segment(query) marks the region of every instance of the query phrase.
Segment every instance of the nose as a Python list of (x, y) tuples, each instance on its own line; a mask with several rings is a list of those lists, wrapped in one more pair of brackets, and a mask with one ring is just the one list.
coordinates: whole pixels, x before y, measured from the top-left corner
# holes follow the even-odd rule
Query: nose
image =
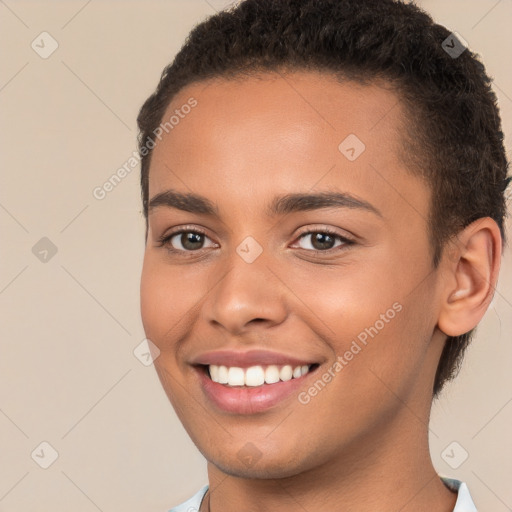
[(276, 264), (270, 269), (268, 258), (264, 257), (264, 252), (252, 264), (245, 261), (234, 250), (232, 255), (226, 259), (225, 264), (203, 305), (203, 317), (211, 324), (223, 328), (231, 335), (243, 334), (246, 330), (255, 328), (264, 329), (282, 323), (287, 316), (286, 297), (286, 288), (278, 277), (279, 272), (275, 270)]

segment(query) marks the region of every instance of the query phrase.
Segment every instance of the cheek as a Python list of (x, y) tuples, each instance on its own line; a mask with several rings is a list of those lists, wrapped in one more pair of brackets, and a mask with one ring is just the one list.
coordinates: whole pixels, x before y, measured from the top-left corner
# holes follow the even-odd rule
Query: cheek
[(140, 292), (141, 318), (147, 338), (157, 344), (160, 337), (157, 334), (161, 328), (163, 323), (163, 319), (162, 310), (165, 306), (164, 302), (165, 298), (164, 292), (165, 288), (164, 281), (161, 277), (161, 272), (157, 271), (157, 267), (151, 260), (151, 258), (146, 250), (141, 277)]
[(315, 271), (307, 267), (293, 273), (293, 283), (290, 287), (298, 297), (302, 299), (310, 311), (304, 308), (304, 314), (311, 318), (317, 332), (329, 345), (334, 357), (342, 356), (348, 362), (346, 376), (361, 382), (363, 386), (380, 385), (376, 377), (371, 375), (370, 370), (398, 388), (403, 385), (400, 380), (412, 379), (423, 358), (435, 320), (431, 310), (433, 298), (428, 279), (418, 286), (428, 273), (427, 269), (412, 268), (398, 257), (390, 258), (389, 253), (385, 259), (374, 258), (370, 265), (359, 264), (327, 268), (318, 267)]
[(393, 304), (400, 301), (402, 295), (399, 284), (393, 282), (393, 278), (390, 274), (391, 270), (384, 265), (378, 265), (374, 262), (370, 265), (353, 265), (330, 267), (313, 267), (296, 270), (289, 277), (293, 279), (293, 283), (290, 287), (298, 298), (302, 300), (309, 309), (319, 325), (323, 327), (322, 331), (326, 333), (328, 339), (332, 340), (333, 347), (342, 349), (347, 341), (378, 322), (380, 327), (380, 317), (389, 310), (389, 317), (395, 318), (396, 306), (393, 310)]
[(173, 346), (164, 342), (171, 340), (175, 340), (179, 331), (181, 320), (185, 319), (187, 313), (197, 301), (197, 287), (192, 284), (180, 274), (179, 267), (172, 267), (161, 262), (162, 256), (154, 254), (147, 250), (145, 255), (141, 277), (140, 290), (141, 318), (147, 338), (153, 341), (162, 351)]

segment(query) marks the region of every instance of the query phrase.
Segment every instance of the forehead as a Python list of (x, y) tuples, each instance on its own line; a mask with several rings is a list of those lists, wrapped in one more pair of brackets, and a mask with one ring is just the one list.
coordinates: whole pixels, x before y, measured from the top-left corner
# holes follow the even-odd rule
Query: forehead
[[(362, 85), (351, 81), (340, 82), (332, 75), (314, 72), (296, 72), (285, 74), (272, 73), (232, 80), (218, 78), (189, 85), (176, 95), (163, 116), (162, 123), (179, 114), (179, 122), (166, 132), (153, 151), (150, 173), (149, 198), (167, 188), (198, 192), (217, 201), (219, 191), (225, 203), (231, 199), (228, 191), (235, 191), (239, 201), (269, 194), (269, 190), (303, 192), (316, 187), (320, 189), (349, 189), (355, 196), (396, 200), (397, 194), (409, 194), (418, 184), (401, 162), (402, 140), (406, 116), (398, 96), (383, 84)], [(182, 107), (192, 100), (198, 103), (191, 109)]]

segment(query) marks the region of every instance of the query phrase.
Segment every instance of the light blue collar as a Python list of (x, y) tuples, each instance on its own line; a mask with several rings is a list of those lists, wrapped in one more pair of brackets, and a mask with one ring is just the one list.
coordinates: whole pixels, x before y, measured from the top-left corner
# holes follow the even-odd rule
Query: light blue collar
[[(453, 512), (478, 512), (473, 501), (466, 483), (458, 480), (439, 475), (444, 484), (451, 490), (458, 493), (457, 500)], [(185, 502), (169, 511), (170, 512), (198, 512), (202, 501), (208, 489), (208, 485), (204, 485), (195, 495)]]

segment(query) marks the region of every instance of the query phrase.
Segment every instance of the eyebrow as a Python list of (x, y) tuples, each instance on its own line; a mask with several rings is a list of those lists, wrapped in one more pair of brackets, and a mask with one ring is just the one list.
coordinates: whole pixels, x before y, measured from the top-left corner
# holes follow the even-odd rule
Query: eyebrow
[[(267, 207), (266, 214), (271, 217), (279, 215), (284, 215), (295, 212), (306, 211), (329, 208), (338, 208), (361, 209), (375, 214), (382, 217), (382, 213), (374, 206), (368, 202), (346, 193), (330, 192), (306, 193), (290, 193), (275, 197)], [(162, 206), (192, 213), (219, 217), (219, 209), (217, 205), (205, 197), (194, 193), (182, 193), (171, 189), (157, 194), (149, 202), (148, 213), (154, 209)]]

